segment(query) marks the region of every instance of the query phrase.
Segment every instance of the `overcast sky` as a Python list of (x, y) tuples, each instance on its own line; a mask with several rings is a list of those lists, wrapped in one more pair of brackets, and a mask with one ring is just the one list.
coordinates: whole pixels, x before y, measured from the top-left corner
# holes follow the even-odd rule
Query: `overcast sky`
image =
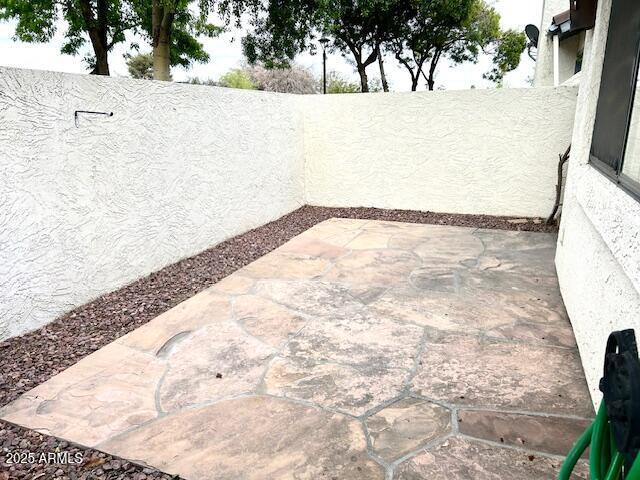
[[(61, 25), (54, 40), (46, 44), (30, 44), (11, 40), (15, 30), (15, 23), (0, 23), (0, 65), (36, 69), (81, 73), (87, 73), (80, 56), (75, 57), (59, 54), (65, 25)], [(216, 79), (230, 69), (240, 66), (243, 62), (240, 43), (241, 31), (234, 30), (226, 33), (215, 39), (204, 39), (203, 43), (212, 60), (205, 65), (197, 64), (188, 70), (176, 67), (172, 72), (174, 80), (182, 80), (196, 76), (202, 79)], [(490, 70), (490, 59), (481, 58), (478, 64), (448, 65), (446, 61), (440, 61), (436, 78), (436, 87), (449, 89), (484, 88), (492, 84), (482, 79), (482, 74)], [(541, 18), (543, 0), (494, 0), (490, 1), (501, 15), (501, 24), (503, 28), (512, 28), (523, 30), (526, 24), (531, 23), (539, 26)], [(528, 87), (528, 79), (533, 75), (534, 63), (524, 52), (519, 68), (505, 77), (505, 87)], [(387, 58), (385, 64), (392, 91), (410, 90), (410, 80), (407, 72), (392, 58)], [(127, 51), (125, 43), (117, 46), (110, 55), (110, 68), (113, 76), (128, 76), (124, 55)], [(357, 77), (352, 66), (338, 54), (328, 57), (328, 70), (335, 70), (356, 81)], [(303, 54), (296, 61), (317, 75), (321, 72), (322, 56), (318, 54), (314, 56)], [(370, 78), (378, 73), (375, 65), (371, 65), (368, 70)], [(424, 83), (418, 89), (424, 89)]]

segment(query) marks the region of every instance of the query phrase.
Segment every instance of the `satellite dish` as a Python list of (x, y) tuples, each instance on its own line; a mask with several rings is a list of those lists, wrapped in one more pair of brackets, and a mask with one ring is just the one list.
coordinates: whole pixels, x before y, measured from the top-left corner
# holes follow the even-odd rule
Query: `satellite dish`
[(525, 32), (529, 40), (527, 44), (527, 52), (530, 58), (534, 61), (536, 61), (537, 54), (531, 50), (537, 49), (539, 37), (539, 28), (532, 24), (528, 24), (525, 28)]
[(528, 38), (529, 38), (529, 42), (531, 46), (537, 48), (539, 36), (539, 28), (532, 24), (528, 24), (525, 28), (525, 32)]

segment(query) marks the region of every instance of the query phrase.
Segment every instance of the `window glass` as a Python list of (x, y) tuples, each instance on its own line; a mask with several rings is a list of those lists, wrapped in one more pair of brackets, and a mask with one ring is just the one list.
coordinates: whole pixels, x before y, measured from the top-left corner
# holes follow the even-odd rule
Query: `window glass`
[(591, 149), (591, 158), (596, 160), (601, 165), (606, 165), (612, 174), (619, 175), (627, 132), (627, 127), (632, 104), (636, 75), (636, 62), (640, 37), (640, 8), (638, 8), (638, 0), (617, 0), (612, 2), (607, 40), (596, 113)]
[(633, 107), (629, 129), (626, 149), (622, 167), (622, 174), (634, 181), (640, 183), (640, 94), (638, 91), (638, 85), (636, 85), (636, 93), (633, 103)]

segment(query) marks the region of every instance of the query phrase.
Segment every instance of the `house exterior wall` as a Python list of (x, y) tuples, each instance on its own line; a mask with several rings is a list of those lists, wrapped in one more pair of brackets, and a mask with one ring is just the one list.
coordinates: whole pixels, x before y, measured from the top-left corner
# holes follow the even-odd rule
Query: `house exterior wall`
[[(569, 0), (544, 0), (543, 11), (540, 27), (540, 34), (537, 51), (536, 66), (534, 77), (534, 87), (554, 86), (554, 69), (553, 38), (547, 34), (554, 16), (569, 9)], [(574, 75), (577, 56), (580, 50), (584, 50), (586, 56), (591, 42), (581, 33), (563, 40), (559, 44), (559, 80), (561, 85)]]
[(554, 82), (553, 49), (553, 44), (552, 37), (547, 35), (548, 29), (552, 22), (553, 16), (570, 8), (567, 0), (544, 0), (542, 16), (540, 25), (538, 25), (540, 32), (537, 50), (536, 67), (534, 78), (534, 86), (538, 87), (547, 86), (553, 86)]
[(597, 389), (602, 370), (606, 340), (611, 331), (634, 327), (640, 335), (640, 202), (621, 189), (588, 163), (607, 35), (607, 31), (611, 0), (600, 0), (598, 4), (598, 14), (595, 28), (586, 35), (591, 47), (584, 61), (572, 141), (572, 148), (556, 257), (556, 264), (563, 298), (573, 326), (594, 403), (598, 405), (601, 395)]
[[(304, 204), (304, 179), (302, 137), (302, 116), (294, 96), (176, 84), (0, 68), (0, 339), (34, 329), (75, 307), (184, 257), (195, 254), (223, 240), (280, 217)], [(74, 125), (74, 110), (114, 111), (114, 116), (81, 115)]]
[(356, 95), (313, 96), (304, 98), (305, 130), (306, 199), (312, 205), (408, 209), (455, 213), (527, 216), (548, 216), (555, 200), (558, 154), (565, 151), (570, 141), (577, 90), (574, 86), (539, 89), (507, 89)]

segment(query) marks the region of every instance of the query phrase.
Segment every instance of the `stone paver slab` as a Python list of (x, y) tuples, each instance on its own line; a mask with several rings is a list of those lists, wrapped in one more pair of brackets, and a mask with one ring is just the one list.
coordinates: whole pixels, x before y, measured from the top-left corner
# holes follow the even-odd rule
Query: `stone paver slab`
[(169, 366), (159, 389), (159, 401), (163, 411), (172, 411), (190, 406), (211, 402), (222, 398), (256, 390), (261, 380), (270, 358), (276, 352), (274, 348), (249, 335), (234, 322), (225, 322), (218, 325), (211, 325), (189, 336), (177, 345), (168, 360)]
[(416, 376), (413, 380), (414, 389), (425, 397), (461, 405), (472, 405), (573, 415), (592, 416), (592, 408), (578, 352), (571, 349), (516, 343), (507, 343), (469, 335), (448, 333), (444, 334), (431, 333)]
[(324, 274), (331, 265), (331, 261), (324, 258), (308, 255), (299, 255), (287, 253), (273, 252), (248, 265), (241, 270), (243, 275), (257, 279), (273, 278), (288, 279), (311, 279), (318, 278)]
[(225, 295), (220, 295), (210, 290), (205, 290), (157, 317), (151, 322), (145, 324), (117, 340), (117, 343), (155, 355), (164, 355), (163, 351), (169, 347), (172, 340), (189, 334), (207, 325), (224, 321), (231, 317), (231, 303), (229, 297)]
[(179, 473), (188, 479), (217, 480), (243, 480), (286, 479), (313, 480), (322, 479), (381, 480), (385, 478), (382, 468), (367, 456), (365, 435), (359, 422), (340, 415), (326, 412), (314, 407), (300, 405), (281, 399), (260, 396), (224, 401), (211, 406), (186, 411), (162, 419), (100, 446), (109, 453), (129, 458), (143, 459), (168, 473)]
[(166, 368), (164, 362), (155, 360), (148, 355), (117, 344), (111, 344), (88, 356), (82, 361), (24, 395), (0, 412), (3, 419), (53, 435), (72, 440), (83, 445), (91, 446), (157, 417), (155, 398), (156, 386)]
[(276, 348), (280, 347), (300, 330), (306, 324), (306, 320), (300, 315), (270, 300), (254, 295), (245, 295), (234, 298), (233, 303), (234, 318), (249, 334)]
[(519, 414), (514, 414), (477, 410), (459, 410), (458, 415), (458, 428), (461, 433), (477, 438), (522, 448), (526, 448), (555, 455), (566, 455), (572, 447), (575, 441), (589, 425), (593, 420)]
[(425, 291), (410, 287), (401, 287), (387, 291), (370, 305), (370, 309), (379, 315), (438, 329), (465, 332), (484, 332), (505, 328), (497, 336), (504, 338), (532, 338), (522, 332), (510, 331), (506, 327), (515, 325), (518, 321), (526, 321), (534, 325), (549, 325), (550, 329), (560, 328), (568, 325), (566, 318), (542, 299), (534, 295), (520, 292), (487, 291), (477, 290), (466, 292), (440, 291)]
[(406, 370), (388, 368), (377, 364), (364, 367), (330, 362), (322, 363), (312, 363), (298, 360), (294, 358), (276, 358), (272, 363), (264, 381), (265, 391), (270, 394), (311, 402), (324, 407), (341, 411), (356, 416), (361, 415), (375, 407), (398, 396), (403, 389), (407, 374)]
[(350, 285), (384, 286), (397, 282), (405, 281), (414, 269), (421, 265), (420, 259), (410, 251), (387, 249), (385, 250), (355, 250), (347, 256), (342, 257), (336, 261), (332, 269), (322, 278), (326, 281)]
[[(549, 480), (557, 477), (561, 462), (556, 458), (550, 458), (510, 449), (457, 438), (451, 438), (432, 450), (420, 454), (400, 466), (394, 478), (398, 480), (449, 480), (453, 479), (476, 480), (503, 480), (508, 479)], [(571, 480), (587, 480), (587, 469), (580, 463)]]
[(384, 368), (411, 369), (423, 335), (423, 329), (415, 325), (401, 323), (384, 316), (374, 316), (363, 311), (353, 310), (349, 315), (325, 318), (319, 321), (311, 322), (283, 349), (281, 356), (294, 357), (301, 362), (317, 363), (331, 361), (361, 367), (377, 365)]
[(413, 398), (405, 398), (385, 408), (366, 419), (366, 425), (371, 438), (372, 448), (375, 453), (389, 463), (394, 461), (416, 450), (440, 436), (447, 434), (450, 430), (451, 413), (448, 409), (427, 401)]
[[(576, 417), (590, 417), (593, 413), (568, 318), (563, 307), (553, 265), (554, 235), (362, 220), (332, 219), (316, 225), (284, 245), (88, 357), (18, 399), (0, 412), (7, 420), (138, 461), (190, 479), (384, 479), (386, 474), (376, 460), (392, 462), (395, 478), (453, 479), (554, 478), (558, 458), (537, 457), (540, 450), (558, 454), (582, 424)], [(436, 403), (462, 407), (456, 432), (448, 409)]]

